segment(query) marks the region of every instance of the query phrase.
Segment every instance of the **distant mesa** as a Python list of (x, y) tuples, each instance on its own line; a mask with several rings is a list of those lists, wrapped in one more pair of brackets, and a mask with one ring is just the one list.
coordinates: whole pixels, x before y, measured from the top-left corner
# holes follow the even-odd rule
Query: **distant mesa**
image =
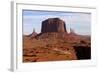
[(47, 19), (43, 21), (42, 20), (42, 24), (41, 33), (54, 32), (61, 32), (59, 33), (64, 32), (68, 32), (66, 30), (66, 26), (64, 21), (59, 18), (50, 18), (48, 19)]

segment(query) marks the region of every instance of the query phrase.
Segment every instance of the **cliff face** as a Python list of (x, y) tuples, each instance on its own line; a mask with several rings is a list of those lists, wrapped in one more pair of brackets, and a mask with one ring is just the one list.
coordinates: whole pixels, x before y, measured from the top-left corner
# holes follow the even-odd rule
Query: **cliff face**
[(50, 18), (48, 19), (43, 21), (42, 24), (41, 33), (54, 32), (66, 32), (66, 26), (64, 21), (58, 18)]

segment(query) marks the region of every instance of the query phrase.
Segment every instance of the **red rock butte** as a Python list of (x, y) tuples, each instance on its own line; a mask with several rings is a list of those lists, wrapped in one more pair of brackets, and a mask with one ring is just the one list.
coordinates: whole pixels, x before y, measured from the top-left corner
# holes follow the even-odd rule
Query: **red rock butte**
[(59, 18), (49, 18), (49, 19), (42, 21), (42, 24), (41, 33), (53, 32), (57, 32), (62, 33), (63, 32), (67, 32), (66, 29), (66, 25), (64, 21)]
[(64, 21), (59, 18), (51, 18), (47, 19), (42, 22), (41, 33), (37, 34), (33, 28), (33, 33), (27, 36), (24, 35), (23, 38), (23, 62), (34, 62), (51, 61), (72, 60), (78, 60), (87, 59), (91, 59), (91, 37), (89, 36), (85, 36), (76, 34), (73, 29), (70, 29), (70, 33), (67, 33), (66, 29), (66, 25)]

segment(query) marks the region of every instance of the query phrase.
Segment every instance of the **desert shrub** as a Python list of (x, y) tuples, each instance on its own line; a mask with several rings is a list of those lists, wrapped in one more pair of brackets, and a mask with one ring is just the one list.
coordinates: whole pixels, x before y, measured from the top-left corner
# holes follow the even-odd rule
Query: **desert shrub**
[(47, 44), (46, 47), (51, 47), (51, 45), (49, 44)]
[(58, 52), (53, 53), (55, 54), (58, 55), (62, 55)]
[(34, 54), (31, 56), (35, 57), (38, 55)]
[(67, 60), (69, 57), (67, 54), (66, 56)]
[(67, 48), (67, 52), (68, 51), (71, 49)]
[(31, 60), (29, 60), (29, 59), (25, 59), (26, 62)]
[(67, 43), (67, 41), (62, 41), (62, 43)]
[(44, 47), (44, 49), (48, 49), (48, 47)]
[(82, 40), (81, 39), (80, 43), (85, 44), (86, 44), (86, 41)]
[(30, 51), (29, 53), (34, 53), (34, 51)]
[(37, 62), (36, 58), (35, 60), (32, 60), (32, 62)]

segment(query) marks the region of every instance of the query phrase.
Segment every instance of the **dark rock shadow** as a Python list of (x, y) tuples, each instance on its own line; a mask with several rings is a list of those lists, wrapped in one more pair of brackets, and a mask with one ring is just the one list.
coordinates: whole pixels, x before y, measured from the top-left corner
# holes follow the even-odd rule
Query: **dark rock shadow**
[(77, 57), (79, 60), (84, 59), (91, 59), (91, 48), (86, 46), (74, 46), (76, 53)]

